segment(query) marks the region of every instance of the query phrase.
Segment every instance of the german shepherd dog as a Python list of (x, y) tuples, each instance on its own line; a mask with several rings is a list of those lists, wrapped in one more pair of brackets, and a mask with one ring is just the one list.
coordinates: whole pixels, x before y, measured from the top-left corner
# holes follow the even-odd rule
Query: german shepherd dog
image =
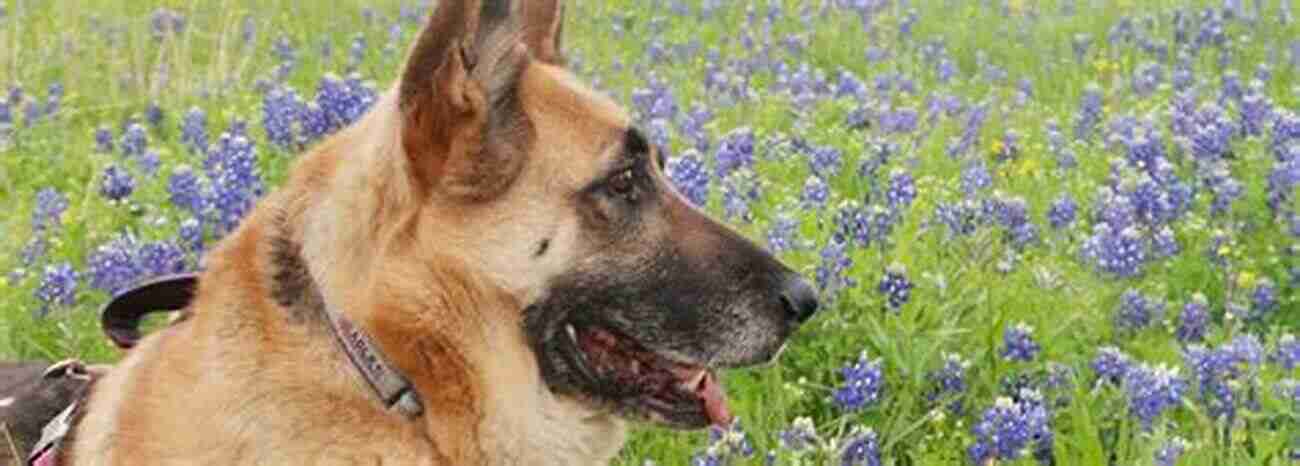
[(817, 310), (817, 296), (807, 281), (750, 241), (692, 207), (673, 189), (664, 174), (664, 158), (615, 102), (587, 88), (564, 67), (561, 51), (562, 9), (559, 1), (442, 1), (414, 43), (398, 80), (363, 119), (298, 158), (285, 186), (266, 196), (236, 230), (210, 251), (190, 304), (173, 323), (139, 341), (123, 360), (92, 383), (57, 454), (57, 465), (389, 465), (606, 465), (623, 445), (626, 423), (640, 421), (687, 429), (731, 422), (717, 370), (773, 361), (790, 334)]

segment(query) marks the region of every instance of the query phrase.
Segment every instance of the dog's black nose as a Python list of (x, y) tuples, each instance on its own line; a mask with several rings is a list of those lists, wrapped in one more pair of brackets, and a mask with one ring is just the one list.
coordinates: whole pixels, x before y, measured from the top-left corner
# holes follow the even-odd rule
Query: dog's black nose
[(800, 276), (795, 275), (786, 279), (783, 284), (783, 290), (780, 297), (787, 317), (797, 323), (803, 323), (812, 317), (819, 307), (818, 297), (816, 291), (807, 280)]

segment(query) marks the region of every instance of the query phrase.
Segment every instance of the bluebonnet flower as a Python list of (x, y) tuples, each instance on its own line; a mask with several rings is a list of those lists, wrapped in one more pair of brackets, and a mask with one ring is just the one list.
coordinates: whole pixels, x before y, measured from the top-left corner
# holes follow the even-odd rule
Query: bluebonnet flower
[(5, 128), (11, 126), (13, 122), (13, 116), (11, 108), (8, 102), (0, 101), (0, 128)]
[(675, 96), (670, 86), (652, 73), (647, 78), (646, 86), (632, 91), (631, 98), (634, 107), (642, 119), (649, 120), (660, 118), (672, 121), (677, 115), (679, 108)]
[(706, 205), (708, 201), (710, 177), (704, 164), (697, 151), (693, 149), (688, 149), (679, 156), (669, 159), (666, 168), (668, 176), (678, 191), (690, 202), (696, 206), (702, 207)]
[(1254, 373), (1262, 357), (1262, 350), (1257, 339), (1247, 333), (1216, 349), (1210, 349), (1199, 346), (1191, 346), (1184, 350), (1184, 363), (1193, 375), (1198, 395), (1198, 399), (1206, 408), (1211, 418), (1224, 419), (1230, 422), (1236, 417), (1237, 410), (1244, 401), (1242, 397), (1254, 389), (1255, 377)]
[(135, 254), (139, 269), (143, 277), (152, 277), (173, 274), (183, 272), (187, 269), (186, 256), (184, 250), (178, 245), (172, 242), (160, 241), (141, 244)]
[(882, 131), (886, 133), (911, 133), (917, 129), (920, 121), (920, 114), (914, 108), (907, 107), (887, 111), (881, 114), (879, 123)]
[(193, 107), (187, 111), (182, 120), (180, 137), (182, 144), (195, 153), (202, 154), (206, 153), (208, 148), (208, 142), (207, 119), (206, 113), (199, 107)]
[(977, 145), (979, 133), (987, 117), (990, 105), (988, 102), (982, 102), (974, 107), (970, 112), (964, 125), (962, 131), (957, 140), (949, 144), (947, 150), (947, 154), (951, 157), (955, 158), (969, 152), (971, 148)]
[(992, 178), (985, 162), (981, 159), (973, 159), (965, 164), (962, 170), (960, 178), (962, 190), (968, 197), (992, 185)]
[(961, 414), (963, 410), (963, 402), (961, 398), (967, 390), (966, 372), (971, 364), (956, 354), (943, 353), (943, 365), (937, 370), (931, 372), (928, 377), (933, 385), (933, 389), (927, 397), (932, 402), (943, 400), (951, 400), (946, 405), (949, 410), (955, 414)]
[(1122, 293), (1120, 304), (1115, 315), (1115, 326), (1124, 331), (1138, 331), (1153, 325), (1162, 318), (1165, 304), (1158, 299), (1145, 296), (1133, 288)]
[(971, 428), (977, 442), (968, 448), (968, 454), (973, 463), (980, 465), (988, 464), (995, 459), (1009, 462), (1019, 458), (1032, 448), (1036, 450), (1044, 447), (1043, 443), (1050, 441), (1051, 437), (1050, 417), (1044, 405), (1033, 393), (1020, 402), (1006, 397), (999, 397), (992, 406), (982, 414), (979, 420)]
[(1300, 366), (1300, 339), (1296, 338), (1294, 334), (1285, 334), (1278, 339), (1276, 352), (1269, 357), (1273, 362), (1285, 370), (1290, 371)]
[(145, 121), (151, 126), (156, 127), (161, 123), (164, 118), (164, 110), (155, 102), (151, 101), (146, 108), (145, 113)]
[(46, 235), (37, 232), (22, 249), (20, 253), (20, 263), (25, 267), (31, 267), (43, 258), (48, 251), (49, 247), (49, 242)]
[(271, 90), (264, 95), (262, 103), (262, 123), (269, 142), (283, 149), (291, 149), (298, 145), (297, 135), (295, 131), (295, 124), (299, 119), (305, 105), (294, 89), (286, 87), (278, 87)]
[(1181, 247), (1172, 229), (1167, 226), (1161, 226), (1154, 234), (1151, 238), (1152, 242), (1151, 249), (1154, 258), (1167, 258), (1175, 256), (1181, 252)]
[(1003, 338), (1003, 347), (1000, 353), (1003, 358), (1012, 361), (1032, 361), (1041, 350), (1040, 346), (1033, 340), (1033, 328), (1022, 322), (1007, 327), (1004, 331)]
[(887, 269), (877, 288), (879, 292), (885, 295), (887, 308), (892, 311), (896, 312), (905, 304), (910, 300), (911, 291), (914, 286), (912, 282), (906, 278), (906, 269), (900, 264), (895, 263), (890, 265)]
[(34, 290), (34, 294), (40, 305), (35, 314), (40, 317), (45, 317), (53, 306), (66, 307), (73, 306), (76, 302), (76, 293), (78, 285), (78, 275), (69, 262), (47, 265), (42, 276), (38, 287)]
[(165, 8), (158, 8), (153, 11), (150, 22), (152, 35), (155, 40), (161, 40), (168, 37), (181, 34), (185, 29), (186, 23), (186, 19), (184, 15), (176, 11)]
[(87, 260), (87, 272), (89, 276), (89, 283), (92, 287), (113, 295), (135, 284), (142, 272), (135, 256), (139, 246), (138, 241), (132, 235), (120, 235), (108, 242), (97, 247), (89, 256)]
[(68, 198), (61, 192), (53, 188), (44, 188), (36, 193), (35, 206), (33, 210), (31, 220), (32, 230), (36, 232), (44, 232), (57, 229), (62, 223), (62, 215), (69, 206)]
[(180, 245), (189, 252), (196, 253), (203, 250), (204, 238), (204, 231), (202, 223), (196, 218), (191, 217), (181, 222), (179, 226), (177, 235)]
[(256, 149), (250, 141), (242, 136), (233, 136), (228, 132), (222, 134), (204, 162), (211, 185), (212, 196), (211, 204), (215, 217), (214, 227), (219, 236), (233, 230), (251, 209), (264, 188), (256, 163)]
[(809, 158), (809, 165), (814, 174), (824, 177), (831, 177), (838, 173), (843, 159), (841, 151), (835, 147), (829, 146), (820, 146), (814, 145), (809, 146), (805, 149)]
[(767, 241), (769, 249), (774, 253), (780, 253), (797, 249), (799, 245), (797, 237), (798, 221), (787, 215), (779, 214), (772, 222), (767, 234)]
[(1264, 277), (1257, 282), (1250, 296), (1251, 307), (1249, 317), (1256, 320), (1261, 319), (1270, 315), (1278, 308), (1278, 300), (1276, 287), (1272, 280)]
[(128, 157), (137, 157), (142, 155), (147, 147), (148, 140), (146, 128), (142, 125), (138, 123), (130, 123), (121, 138), (121, 147), (124, 155)]
[(733, 460), (752, 457), (755, 451), (753, 446), (738, 419), (724, 429), (718, 426), (709, 426), (709, 444), (705, 451), (693, 455), (689, 463), (692, 466), (722, 466), (728, 464)]
[(113, 151), (113, 138), (111, 129), (105, 126), (99, 126), (94, 132), (94, 138), (96, 142), (96, 151), (102, 153), (109, 153)]
[(1099, 381), (1104, 381), (1116, 385), (1120, 385), (1134, 364), (1130, 357), (1119, 349), (1113, 346), (1104, 346), (1099, 349), (1097, 354), (1089, 365), (1097, 375)]
[(1075, 139), (1085, 141), (1090, 139), (1102, 117), (1103, 105), (1103, 100), (1101, 88), (1095, 84), (1090, 84), (1085, 87), (1080, 108), (1075, 120), (1075, 126), (1074, 133)]
[(866, 84), (861, 81), (852, 71), (842, 70), (837, 73), (837, 81), (834, 92), (835, 98), (851, 97), (858, 100), (864, 99), (868, 97), (868, 90)]
[(1186, 449), (1186, 443), (1182, 438), (1174, 437), (1161, 445), (1154, 453), (1154, 466), (1175, 466), (1176, 465)]
[(885, 194), (886, 200), (890, 208), (896, 210), (900, 207), (907, 207), (914, 201), (917, 196), (917, 189), (914, 181), (910, 173), (901, 169), (896, 169), (890, 173), (889, 184)]
[(354, 73), (345, 79), (336, 76), (332, 74), (326, 74), (319, 84), (315, 101), (325, 116), (328, 130), (325, 134), (332, 133), (357, 121), (370, 109), (377, 97), (375, 90), (368, 83), (363, 83), (358, 75)]
[(814, 209), (818, 209), (825, 206), (830, 196), (830, 189), (826, 182), (820, 177), (814, 174), (809, 176), (805, 181), (801, 196), (802, 205), (806, 208)]
[(833, 391), (832, 402), (838, 409), (845, 411), (856, 411), (876, 404), (881, 398), (885, 383), (882, 363), (880, 359), (870, 359), (864, 350), (856, 360), (840, 369), (844, 382)]
[(1132, 78), (1131, 86), (1135, 94), (1141, 97), (1148, 97), (1154, 92), (1161, 83), (1163, 79), (1163, 68), (1155, 62), (1146, 62), (1138, 66)]
[(846, 437), (844, 446), (840, 453), (840, 466), (881, 466), (879, 438), (875, 431), (869, 428), (863, 429), (856, 426)]
[(1259, 81), (1253, 81), (1247, 94), (1243, 96), (1239, 106), (1240, 116), (1240, 128), (1243, 134), (1250, 136), (1259, 136), (1264, 134), (1266, 128), (1270, 126), (1273, 115), (1272, 103), (1262, 89), (1263, 83)]
[(736, 172), (722, 182), (722, 203), (724, 211), (724, 219), (738, 219), (747, 223), (754, 219), (749, 206), (760, 198), (759, 183), (752, 169), (741, 172)]
[(817, 447), (819, 440), (815, 427), (811, 418), (807, 417), (798, 417), (791, 424), (789, 428), (778, 431), (778, 438), (781, 448), (794, 452), (798, 452)]
[(1187, 381), (1178, 375), (1177, 370), (1162, 366), (1152, 367), (1142, 364), (1133, 367), (1126, 372), (1123, 384), (1127, 395), (1130, 414), (1137, 418), (1145, 430), (1150, 430), (1155, 419), (1169, 408), (1179, 406), (1187, 388)]
[(1234, 135), (1238, 134), (1238, 130), (1235, 125), (1228, 117), (1221, 107), (1212, 103), (1207, 103), (1198, 110), (1193, 121), (1194, 126), (1188, 136), (1191, 151), (1193, 155), (1202, 160), (1216, 160), (1224, 158), (1231, 150), (1230, 146)]
[(1070, 225), (1075, 221), (1077, 214), (1077, 205), (1067, 192), (1053, 202), (1047, 214), (1048, 219), (1051, 226), (1056, 229), (1064, 228)]
[(748, 168), (753, 166), (755, 159), (755, 136), (753, 130), (747, 127), (741, 127), (728, 132), (719, 142), (715, 157), (715, 171), (717, 178), (722, 179), (737, 170)]
[(985, 209), (991, 209), (990, 216), (1006, 229), (1012, 244), (1018, 247), (1023, 247), (1038, 240), (1038, 232), (1037, 225), (1030, 221), (1027, 210), (1027, 206), (1023, 198), (1016, 197), (1007, 199), (999, 196), (985, 201)]
[(1081, 33), (1073, 36), (1071, 43), (1073, 53), (1077, 62), (1082, 63), (1092, 43), (1092, 38), (1090, 35)]
[(951, 60), (947, 58), (942, 58), (936, 65), (936, 69), (937, 77), (940, 83), (947, 83), (957, 74), (957, 68), (955, 63)]
[(823, 295), (832, 300), (841, 289), (855, 287), (857, 281), (847, 274), (848, 269), (852, 267), (853, 261), (848, 252), (848, 246), (845, 242), (832, 237), (820, 251), (820, 261), (814, 272), (814, 278)]
[(1135, 228), (1129, 227), (1117, 230), (1105, 222), (1096, 224), (1092, 235), (1085, 240), (1081, 248), (1081, 256), (1099, 272), (1123, 278), (1134, 277), (1141, 274), (1147, 259), (1144, 241)]
[[(678, 133), (687, 140), (692, 142), (691, 146), (702, 153), (709, 151), (712, 146), (709, 133), (704, 127), (714, 119), (714, 113), (706, 106), (697, 102), (692, 105), (678, 126)], [(732, 131), (739, 139), (740, 148), (743, 152), (747, 148), (743, 145), (748, 142), (748, 153), (753, 154), (754, 138), (752, 130), (745, 128), (740, 128)]]
[(1184, 343), (1193, 343), (1202, 341), (1206, 336), (1209, 318), (1208, 311), (1208, 301), (1205, 295), (1201, 293), (1195, 293), (1190, 300), (1184, 307), (1179, 317), (1179, 322), (1175, 332), (1176, 339)]
[(948, 227), (948, 231), (951, 236), (962, 236), (974, 233), (980, 222), (978, 207), (971, 200), (964, 200), (956, 203), (940, 203), (936, 206), (935, 217), (938, 221)]
[(129, 172), (116, 165), (110, 165), (103, 173), (100, 185), (100, 194), (107, 199), (113, 201), (119, 201), (131, 195), (135, 188), (135, 183), (134, 179)]
[(654, 118), (645, 123), (644, 129), (649, 143), (663, 151), (666, 156), (671, 156), (670, 145), (672, 138), (672, 128), (669, 120), (662, 118)]
[(297, 51), (287, 36), (281, 35), (273, 42), (272, 47), (273, 55), (282, 62), (292, 62), (296, 60)]
[(189, 166), (182, 165), (175, 168), (168, 181), (167, 189), (170, 202), (175, 206), (185, 210), (197, 217), (203, 217), (206, 213), (208, 205), (207, 193), (202, 180)]

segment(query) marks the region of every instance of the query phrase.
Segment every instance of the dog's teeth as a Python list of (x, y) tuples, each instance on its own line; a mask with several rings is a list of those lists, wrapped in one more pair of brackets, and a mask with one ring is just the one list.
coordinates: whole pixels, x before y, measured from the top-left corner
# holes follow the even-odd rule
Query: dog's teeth
[(565, 329), (568, 336), (574, 343), (577, 343), (577, 338), (576, 329), (570, 324), (565, 326)]

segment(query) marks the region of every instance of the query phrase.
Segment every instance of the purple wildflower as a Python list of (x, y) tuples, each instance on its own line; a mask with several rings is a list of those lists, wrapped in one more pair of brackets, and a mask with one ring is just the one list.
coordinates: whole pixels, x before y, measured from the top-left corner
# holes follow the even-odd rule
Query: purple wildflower
[(880, 400), (885, 383), (881, 359), (870, 359), (864, 350), (856, 360), (841, 368), (840, 372), (844, 380), (843, 384), (836, 388), (832, 397), (833, 404), (842, 411), (856, 411), (866, 407), (874, 405)]
[(802, 204), (805, 208), (818, 209), (825, 206), (830, 196), (830, 189), (826, 182), (820, 177), (814, 174), (809, 176), (805, 181), (801, 197)]
[(1003, 358), (1010, 361), (1022, 361), (1027, 362), (1033, 360), (1041, 350), (1040, 346), (1033, 340), (1033, 328), (1022, 322), (1006, 327), (1003, 337), (1003, 347), (1000, 353)]
[(1193, 343), (1203, 341), (1206, 335), (1209, 318), (1208, 311), (1208, 301), (1204, 294), (1196, 293), (1184, 307), (1179, 317), (1179, 322), (1175, 332), (1176, 339), (1184, 343)]
[(94, 132), (94, 138), (96, 142), (96, 151), (102, 153), (109, 153), (113, 151), (113, 138), (111, 129), (105, 126), (99, 126)]
[(855, 426), (846, 437), (845, 445), (840, 453), (840, 466), (881, 466), (879, 438), (875, 431), (869, 428), (863, 429)]
[(767, 238), (769, 249), (774, 253), (779, 253), (793, 250), (798, 248), (797, 237), (798, 221), (787, 215), (780, 214), (773, 221), (771, 226), (768, 231)]
[(1154, 453), (1154, 462), (1155, 466), (1175, 466), (1183, 454), (1186, 448), (1186, 443), (1182, 438), (1175, 437), (1162, 444)]
[(1092, 369), (1097, 375), (1099, 381), (1104, 381), (1116, 385), (1120, 385), (1133, 365), (1131, 358), (1119, 349), (1113, 346), (1104, 346), (1099, 349), (1097, 355), (1090, 364)]
[(1269, 357), (1273, 362), (1282, 368), (1288, 371), (1292, 370), (1300, 366), (1300, 339), (1292, 334), (1285, 334), (1278, 339), (1276, 352)]
[(798, 417), (791, 424), (789, 428), (781, 430), (778, 434), (778, 440), (782, 448), (794, 452), (798, 452), (813, 448), (818, 444), (819, 440), (815, 427), (811, 418), (805, 417)]
[(914, 179), (906, 170), (896, 169), (890, 173), (889, 184), (885, 194), (886, 200), (890, 208), (895, 210), (901, 207), (907, 207), (914, 201), (917, 196), (917, 190)]
[(895, 263), (889, 266), (884, 275), (877, 288), (880, 293), (885, 295), (887, 308), (892, 311), (896, 312), (905, 304), (910, 300), (911, 292), (914, 285), (906, 276), (906, 269), (900, 264)]
[(1076, 116), (1074, 134), (1076, 140), (1086, 141), (1091, 138), (1098, 124), (1102, 118), (1103, 97), (1101, 88), (1095, 84), (1090, 84), (1085, 87), (1078, 115)]
[(145, 127), (138, 123), (131, 123), (126, 129), (121, 138), (121, 147), (124, 155), (128, 157), (137, 157), (143, 155), (148, 143), (147, 131)]
[(1115, 326), (1121, 330), (1131, 332), (1138, 331), (1153, 325), (1159, 321), (1163, 315), (1165, 305), (1162, 301), (1143, 295), (1135, 289), (1129, 289), (1122, 294), (1120, 304), (1115, 314)]
[(752, 167), (754, 163), (755, 145), (755, 136), (753, 130), (747, 127), (740, 127), (729, 132), (720, 140), (715, 156), (715, 171), (717, 178), (722, 179), (737, 170)]
[(183, 117), (181, 125), (181, 143), (195, 153), (202, 154), (207, 153), (208, 145), (207, 117), (205, 112), (198, 107), (192, 107)]
[(968, 448), (968, 455), (974, 464), (988, 464), (996, 459), (1009, 462), (1019, 458), (1030, 448), (1043, 448), (1038, 444), (1051, 440), (1050, 416), (1041, 401), (1036, 399), (1036, 393), (1021, 401), (1014, 401), (1010, 398), (1000, 396), (971, 428), (977, 442)]
[(689, 202), (698, 207), (706, 206), (708, 199), (710, 178), (702, 160), (694, 149), (688, 149), (679, 156), (671, 158), (667, 163), (666, 170), (669, 178), (677, 189)]
[(1047, 216), (1051, 225), (1054, 229), (1061, 229), (1069, 226), (1075, 221), (1077, 214), (1077, 205), (1067, 192), (1051, 204)]
[(69, 262), (47, 265), (42, 276), (38, 287), (34, 290), (34, 294), (40, 305), (36, 312), (36, 316), (43, 317), (55, 306), (64, 307), (74, 306), (76, 300), (76, 293), (78, 285), (78, 275)]
[(1133, 367), (1125, 373), (1123, 385), (1127, 395), (1130, 414), (1138, 419), (1145, 430), (1150, 430), (1155, 419), (1166, 410), (1180, 405), (1183, 396), (1187, 389), (1187, 381), (1178, 375), (1177, 370), (1163, 366), (1153, 367), (1143, 364)]
[(35, 204), (31, 219), (32, 230), (36, 232), (43, 232), (56, 229), (62, 225), (62, 215), (69, 206), (68, 198), (61, 192), (53, 188), (45, 188), (37, 192)]
[(107, 199), (111, 201), (119, 201), (131, 195), (135, 188), (135, 181), (129, 172), (116, 165), (110, 165), (103, 173), (100, 185), (100, 194)]

